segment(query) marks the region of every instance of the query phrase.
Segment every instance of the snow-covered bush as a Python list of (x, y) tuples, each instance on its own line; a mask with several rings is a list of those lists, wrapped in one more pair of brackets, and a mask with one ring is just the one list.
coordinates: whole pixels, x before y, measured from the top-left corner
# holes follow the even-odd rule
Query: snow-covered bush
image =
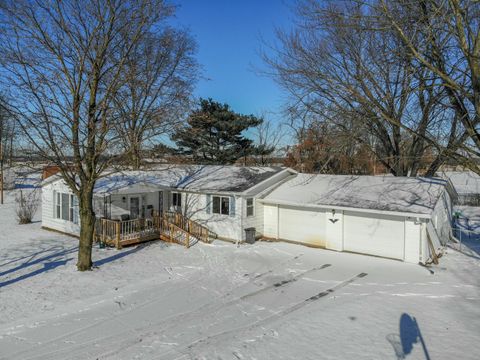
[(21, 190), (15, 197), (16, 207), (16, 213), (19, 224), (26, 224), (31, 223), (34, 216), (39, 206), (40, 202), (39, 195), (37, 191), (31, 191), (25, 192)]

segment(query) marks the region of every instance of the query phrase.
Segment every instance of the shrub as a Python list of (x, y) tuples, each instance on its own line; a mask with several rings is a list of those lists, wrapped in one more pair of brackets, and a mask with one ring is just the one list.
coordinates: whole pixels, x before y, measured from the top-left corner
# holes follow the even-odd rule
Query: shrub
[(16, 208), (16, 213), (19, 224), (26, 224), (31, 223), (34, 216), (38, 208), (40, 201), (37, 191), (25, 192), (21, 191), (15, 196)]

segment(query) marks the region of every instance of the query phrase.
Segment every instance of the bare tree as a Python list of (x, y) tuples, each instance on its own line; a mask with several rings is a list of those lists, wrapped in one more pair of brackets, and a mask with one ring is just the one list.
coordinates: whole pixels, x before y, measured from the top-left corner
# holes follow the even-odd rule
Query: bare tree
[(142, 146), (146, 140), (156, 140), (160, 135), (164, 135), (172, 131), (175, 126), (184, 119), (188, 110), (193, 86), (197, 80), (198, 66), (194, 57), (196, 46), (195, 42), (187, 32), (182, 30), (177, 30), (167, 27), (161, 33), (149, 34), (142, 39), (132, 50), (125, 67), (125, 83), (115, 96), (115, 109), (121, 119), (118, 130), (122, 140), (122, 145), (132, 167), (136, 169), (140, 168), (142, 155)]
[[(379, 0), (363, 5), (366, 7), (372, 24), (382, 32), (386, 27), (392, 30), (403, 46), (405, 53), (417, 61), (419, 65), (433, 74), (439, 79), (437, 86), (442, 87), (448, 97), (447, 108), (454, 114), (449, 118), (448, 129), (440, 140), (433, 143), (438, 149), (438, 156), (434, 163), (441, 163), (450, 158), (480, 174), (478, 163), (480, 153), (480, 2), (472, 0), (423, 0), (414, 2), (405, 0), (388, 1)], [(428, 173), (433, 174), (432, 168)]]
[(61, 176), (79, 200), (80, 234), (77, 268), (81, 271), (88, 270), (92, 267), (91, 256), (95, 218), (92, 199), (96, 181), (105, 174), (120, 153), (120, 137), (117, 130), (119, 120), (113, 108), (115, 96), (124, 85), (126, 65), (134, 48), (149, 34), (154, 33), (156, 28), (173, 13), (173, 8), (160, 0), (47, 0), (6, 0), (1, 3), (3, 57), (3, 79), (13, 95), (9, 110), (13, 114), (38, 155), (59, 167)]
[[(5, 175), (5, 167), (8, 166), (12, 167), (13, 141), (15, 134), (15, 123), (14, 119), (10, 115), (8, 111), (7, 103), (4, 95), (0, 94), (0, 204), (4, 203)], [(11, 159), (10, 160), (7, 165), (7, 159)]]
[[(432, 144), (424, 139), (431, 137), (443, 123), (443, 114), (439, 110), (439, 100), (443, 95), (429, 69), (419, 68), (413, 59), (399, 51), (399, 43), (394, 34), (369, 28), (370, 19), (362, 13), (362, 7), (354, 3), (326, 3), (319, 1), (299, 1), (297, 9), (298, 26), (292, 33), (278, 32), (279, 45), (274, 56), (266, 56), (265, 60), (273, 71), (274, 78), (292, 95), (291, 112), (299, 114), (301, 119), (313, 114), (316, 121), (324, 121), (335, 125), (351, 136), (351, 140), (366, 146), (391, 173), (398, 176), (416, 176), (423, 154)], [(305, 120), (300, 127), (305, 129)]]
[(15, 198), (16, 206), (15, 210), (19, 224), (28, 224), (32, 222), (34, 216), (38, 209), (40, 202), (40, 198), (39, 193), (35, 190), (24, 193), (21, 189)]
[(281, 123), (276, 123), (262, 115), (259, 117), (263, 119), (262, 123), (253, 129), (253, 138), (256, 148), (255, 154), (253, 155), (253, 159), (256, 165), (265, 166), (269, 165), (278, 153), (280, 149), (281, 143), (285, 136), (285, 132)]

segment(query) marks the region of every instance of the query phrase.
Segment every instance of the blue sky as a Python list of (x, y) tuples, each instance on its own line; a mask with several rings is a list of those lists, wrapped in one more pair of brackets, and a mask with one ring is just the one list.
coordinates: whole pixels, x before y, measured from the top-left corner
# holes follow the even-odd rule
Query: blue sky
[(228, 103), (236, 111), (241, 113), (259, 115), (263, 112), (269, 112), (268, 117), (281, 122), (281, 110), (285, 97), (281, 90), (272, 79), (257, 74), (253, 69), (257, 67), (265, 67), (259, 55), (262, 44), (261, 38), (269, 42), (274, 40), (275, 26), (287, 29), (291, 26), (291, 0), (177, 0), (179, 7), (176, 14), (176, 22), (180, 25), (188, 28), (198, 43), (198, 60), (203, 67), (203, 74), (205, 78), (198, 83), (195, 93), (196, 97), (210, 97), (217, 101)]

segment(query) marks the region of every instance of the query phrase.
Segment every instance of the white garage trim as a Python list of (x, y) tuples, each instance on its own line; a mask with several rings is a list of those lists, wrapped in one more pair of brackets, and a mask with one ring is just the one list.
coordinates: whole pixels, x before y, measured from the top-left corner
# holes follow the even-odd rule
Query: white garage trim
[(326, 247), (325, 226), (325, 211), (322, 209), (305, 209), (297, 206), (293, 207), (285, 206), (278, 206), (278, 239), (293, 241), (304, 244), (317, 247)]
[(344, 212), (344, 250), (352, 252), (372, 255), (400, 260), (404, 260), (405, 256), (405, 218), (396, 216), (389, 215), (369, 214), (357, 212)]
[(270, 205), (274, 206), (278, 205), (289, 206), (296, 206), (301, 207), (307, 209), (325, 209), (329, 210), (333, 209), (341, 211), (353, 211), (365, 213), (380, 214), (387, 214), (399, 216), (407, 216), (411, 217), (427, 219), (431, 219), (432, 215), (431, 214), (411, 213), (406, 212), (386, 211), (373, 209), (361, 208), (346, 207), (333, 205), (309, 204), (300, 204), (298, 203), (279, 200), (263, 199), (258, 200), (265, 205)]

